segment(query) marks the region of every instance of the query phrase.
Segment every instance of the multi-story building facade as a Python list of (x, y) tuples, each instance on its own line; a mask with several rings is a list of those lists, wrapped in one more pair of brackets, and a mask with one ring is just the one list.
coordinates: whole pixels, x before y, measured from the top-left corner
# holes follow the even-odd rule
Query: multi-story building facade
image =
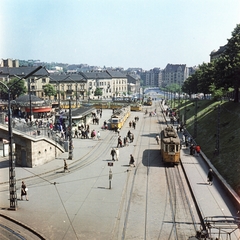
[[(115, 97), (119, 97), (127, 95), (130, 91), (131, 93), (135, 93), (139, 92), (141, 78), (136, 74), (126, 74), (125, 72), (113, 70), (94, 71), (71, 73), (57, 73), (51, 74), (44, 68), (35, 73), (27, 79), (26, 78), (25, 84), (28, 90), (28, 94), (32, 94), (45, 100), (66, 100), (70, 97), (74, 100), (82, 99), (83, 100), (88, 98), (93, 99), (103, 98), (104, 99)], [(26, 76), (29, 72), (33, 71), (36, 67), (0, 67), (0, 81), (8, 81), (12, 78), (17, 76), (20, 78)], [(44, 86), (48, 84), (53, 85), (55, 89), (57, 94), (54, 96), (45, 96), (44, 90)], [(97, 88), (101, 89), (102, 93), (101, 97), (95, 96), (95, 92)], [(128, 83), (132, 84), (131, 85), (131, 90), (128, 89)]]
[[(45, 85), (49, 83), (48, 71), (44, 68), (42, 68), (27, 79), (25, 79), (25, 85), (28, 90), (28, 92), (41, 98), (45, 97), (44, 96), (43, 91), (44, 85)], [(37, 68), (33, 67), (0, 67), (0, 81), (2, 81), (6, 83), (10, 81), (10, 79), (17, 78), (22, 78), (33, 71), (33, 70)]]
[(165, 87), (172, 84), (177, 84), (181, 86), (182, 86), (184, 81), (189, 77), (189, 71), (185, 64), (167, 64), (166, 68), (162, 71), (162, 86)]
[(127, 87), (127, 79), (126, 75), (119, 71), (107, 70), (107, 73), (111, 76), (112, 80), (111, 82), (112, 84), (110, 85), (112, 89), (112, 96), (117, 97), (126, 95), (128, 90)]
[(1, 59), (0, 62), (0, 67), (19, 67), (19, 60), (15, 59), (16, 60), (10, 59)]
[(81, 100), (80, 99), (84, 100), (86, 97), (86, 87), (87, 85), (86, 80), (82, 75), (78, 74), (53, 74), (49, 76), (50, 79), (49, 83), (54, 86), (55, 89), (58, 95), (54, 96), (55, 101), (56, 99), (61, 100), (66, 100), (70, 98), (77, 100)]
[(96, 99), (99, 97), (94, 95), (97, 88), (101, 89), (102, 93), (102, 98), (110, 98), (108, 97), (112, 96), (113, 92), (111, 85), (112, 78), (111, 77), (106, 71), (95, 71), (93, 72), (80, 72), (80, 73), (84, 78), (86, 81), (86, 88), (87, 96), (91, 99)]
[(148, 71), (144, 71), (141, 73), (140, 74), (141, 78), (143, 82), (143, 86), (145, 86), (158, 87), (162, 85), (162, 73), (160, 69), (161, 68), (155, 68)]
[(138, 93), (140, 91), (141, 79), (139, 75), (134, 73), (129, 73), (125, 76), (127, 76), (128, 88), (128, 93)]

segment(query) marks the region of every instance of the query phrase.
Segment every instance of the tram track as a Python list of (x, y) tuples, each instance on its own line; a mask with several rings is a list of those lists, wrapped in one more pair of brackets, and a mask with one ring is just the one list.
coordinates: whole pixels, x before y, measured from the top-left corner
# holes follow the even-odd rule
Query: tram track
[[(139, 156), (143, 153), (136, 148), (134, 154), (137, 154), (138, 161), (133, 172), (130, 177), (131, 170), (129, 173), (126, 184), (127, 185), (124, 191), (120, 212), (124, 211), (124, 221), (121, 236), (117, 239), (136, 239), (140, 236), (134, 233), (133, 229), (135, 228), (133, 221), (132, 223), (134, 209), (136, 213), (134, 205), (136, 201), (136, 197), (141, 198), (143, 202), (141, 205), (143, 208), (139, 214), (143, 225), (143, 230), (141, 233), (141, 239), (169, 239), (184, 240), (195, 234), (199, 225), (199, 221), (195, 210), (195, 204), (192, 199), (190, 192), (186, 187), (188, 187), (181, 165), (178, 167), (172, 168), (165, 167), (160, 160), (160, 148), (159, 151), (159, 155), (158, 160), (160, 165), (158, 166), (164, 168), (166, 185), (166, 195), (164, 205), (164, 212), (162, 220), (158, 219), (158, 229), (156, 235), (150, 231), (152, 222), (151, 215), (150, 198), (152, 185), (150, 184), (152, 175), (151, 161), (154, 160), (150, 154), (149, 150), (145, 156)], [(163, 122), (165, 122), (164, 116), (158, 114), (157, 117), (152, 117), (144, 116), (150, 118), (150, 124), (145, 123), (141, 125), (141, 132), (152, 132), (151, 127), (157, 119), (159, 126), (159, 133), (163, 127)], [(148, 150), (151, 148), (152, 138), (149, 138), (147, 145), (143, 138), (139, 138), (137, 144), (140, 146), (146, 146)], [(142, 193), (143, 192), (144, 199), (140, 197), (138, 178), (139, 174), (145, 180), (141, 182)], [(138, 159), (146, 158), (142, 162), (144, 161), (144, 167)], [(120, 213), (117, 218), (120, 219)], [(123, 208), (125, 202), (125, 210)], [(150, 108), (153, 110), (154, 106)], [(169, 212), (171, 216), (169, 217)]]
[[(169, 237), (170, 240), (172, 234), (175, 240), (187, 239), (192, 233), (196, 233), (200, 228), (202, 224), (202, 217), (199, 210), (198, 206), (190, 186), (182, 164), (180, 158), (180, 165), (173, 167), (165, 167), (165, 171), (167, 182), (168, 190), (170, 201), (170, 206), (172, 214), (172, 228)], [(163, 112), (163, 114), (166, 123), (168, 122)], [(184, 216), (184, 221), (182, 221), (181, 216)], [(183, 228), (186, 231), (182, 231)]]
[[(126, 183), (126, 187), (123, 194), (121, 208), (123, 208), (123, 201), (127, 200), (126, 205), (124, 217), (124, 221), (122, 230), (121, 235), (121, 240), (127, 239), (131, 239), (132, 235), (131, 231), (134, 224), (130, 216), (132, 213), (133, 203), (136, 201), (136, 198), (140, 198), (143, 199), (144, 204), (142, 211), (143, 216), (141, 222), (144, 225), (142, 234), (144, 239), (148, 239), (148, 219), (149, 197), (149, 187), (150, 169), (151, 159), (150, 155), (150, 151), (147, 152), (146, 156), (143, 157), (141, 151), (139, 151), (139, 148), (135, 148), (134, 155), (137, 156), (136, 167), (133, 174), (130, 176), (131, 170), (128, 174), (128, 177)], [(140, 132), (151, 132), (151, 127), (153, 123), (156, 119), (155, 117), (151, 117), (151, 124), (146, 124), (142, 123)], [(150, 142), (151, 138), (149, 138), (147, 144), (145, 143), (145, 139), (142, 137), (137, 140), (137, 146), (141, 146), (146, 145), (148, 150), (151, 144)], [(141, 185), (145, 187), (142, 193), (138, 191), (139, 188), (137, 187), (138, 183), (137, 184), (139, 175), (144, 176), (144, 182), (141, 182)], [(143, 118), (149, 118), (148, 114)], [(130, 189), (128, 193), (128, 199), (127, 194), (128, 189)], [(120, 213), (124, 209), (120, 209)], [(141, 163), (140, 159), (142, 159)]]
[(16, 240), (45, 240), (46, 238), (31, 228), (20, 222), (13, 219), (2, 214), (0, 214), (0, 223), (1, 221), (0, 228), (0, 239), (3, 240), (7, 239)]
[[(94, 145), (85, 155), (75, 160), (71, 163), (69, 165), (69, 169), (72, 171), (69, 173), (72, 173), (79, 170), (84, 168), (85, 167), (106, 156), (107, 155), (109, 155), (110, 149), (113, 145), (116, 145), (117, 137), (117, 135), (111, 131), (109, 131), (107, 135), (104, 140), (104, 141), (99, 140), (98, 144)], [(17, 183), (19, 182), (28, 180), (28, 185), (29, 187), (46, 182), (53, 184), (55, 183), (50, 181), (55, 180), (60, 177), (62, 177), (62, 174), (55, 174), (58, 173), (63, 173), (63, 167), (58, 167), (45, 172), (39, 174), (35, 174), (27, 169), (25, 170), (28, 171), (33, 175), (26, 177), (17, 179)], [(8, 182), (1, 182), (2, 188), (1, 192), (6, 191), (8, 191)], [(6, 184), (5, 188), (2, 186)], [(80, 138), (79, 141), (81, 141)]]

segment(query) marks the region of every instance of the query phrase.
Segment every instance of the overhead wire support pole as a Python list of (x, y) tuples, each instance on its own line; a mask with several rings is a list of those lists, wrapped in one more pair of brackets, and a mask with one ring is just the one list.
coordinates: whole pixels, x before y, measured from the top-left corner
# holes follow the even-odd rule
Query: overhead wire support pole
[(40, 66), (25, 76), (21, 78), (8, 87), (5, 83), (1, 82), (0, 83), (4, 85), (7, 88), (8, 92), (8, 126), (9, 146), (9, 186), (10, 202), (10, 206), (9, 210), (17, 210), (17, 198), (16, 187), (15, 168), (15, 160), (13, 156), (13, 139), (12, 124), (12, 120), (11, 101), (11, 91), (12, 87), (22, 80), (22, 79), (26, 79), (38, 71), (42, 68), (44, 67)]
[(75, 93), (76, 97), (75, 95), (76, 99), (75, 100), (76, 104), (75, 108), (77, 108), (77, 104), (78, 106), (77, 101), (77, 82), (75, 81), (69, 76), (68, 78), (73, 82), (75, 83)]
[(69, 99), (69, 155), (68, 159), (71, 160), (73, 159), (73, 148), (72, 133), (72, 112), (71, 103), (71, 99)]
[(77, 83), (75, 83), (75, 87), (76, 95), (76, 107), (75, 108), (79, 107), (78, 106), (77, 99)]
[(198, 100), (196, 97), (195, 102), (195, 108), (194, 123), (194, 139), (198, 138), (197, 137), (197, 121), (198, 107)]
[[(49, 77), (49, 78), (57, 83), (57, 87), (58, 91), (57, 89), (58, 93), (58, 107), (60, 111), (61, 105), (61, 100), (60, 85), (60, 80), (57, 80), (50, 76)], [(61, 80), (62, 81), (66, 80), (66, 79), (70, 77), (68, 75), (67, 77)]]
[(216, 141), (216, 145), (214, 154), (219, 155), (220, 145), (219, 147), (220, 143), (219, 145), (220, 139), (220, 104), (218, 104), (218, 109), (217, 124), (217, 128)]
[(188, 96), (184, 95), (184, 124), (186, 124), (186, 119), (187, 121), (186, 117), (187, 119), (187, 114), (186, 101), (186, 97)]

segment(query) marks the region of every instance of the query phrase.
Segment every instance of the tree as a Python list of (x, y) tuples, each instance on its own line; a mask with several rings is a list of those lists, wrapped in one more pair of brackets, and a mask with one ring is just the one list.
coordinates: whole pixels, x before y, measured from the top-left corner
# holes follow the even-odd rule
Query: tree
[[(5, 84), (10, 88), (11, 98), (11, 99), (15, 99), (21, 95), (25, 94), (27, 91), (27, 89), (25, 85), (25, 81), (22, 79), (23, 80), (19, 80), (18, 78), (14, 78)], [(3, 99), (8, 99), (8, 89), (4, 86), (1, 84), (0, 83), (1, 97)]]
[(232, 33), (232, 37), (229, 39), (224, 52), (221, 57), (217, 60), (216, 65), (217, 75), (218, 77), (215, 82), (216, 86), (224, 87), (226, 89), (230, 87), (233, 87), (235, 92), (234, 97), (234, 102), (238, 102), (239, 101), (239, 97), (240, 77), (240, 24), (237, 24), (237, 25), (233, 32)]
[(190, 96), (191, 94), (198, 93), (198, 87), (197, 89), (198, 83), (198, 76), (196, 72), (194, 74), (187, 78), (182, 87), (182, 91), (189, 95)]
[(202, 63), (204, 64), (200, 65), (198, 71), (197, 69), (198, 84), (197, 89), (198, 87), (198, 92), (203, 93), (205, 97), (205, 94), (209, 94), (211, 93), (210, 86), (214, 83), (215, 75), (215, 63), (214, 61), (209, 63)]
[(180, 91), (181, 89), (181, 88), (178, 84), (174, 83), (175, 84), (168, 85), (166, 88), (167, 90), (175, 93)]
[(97, 87), (94, 93), (94, 96), (102, 96), (103, 92), (102, 94), (102, 89), (98, 88)]
[(43, 90), (46, 96), (48, 96), (50, 99), (50, 96), (54, 96), (58, 93), (57, 92), (51, 84), (47, 84), (43, 86)]

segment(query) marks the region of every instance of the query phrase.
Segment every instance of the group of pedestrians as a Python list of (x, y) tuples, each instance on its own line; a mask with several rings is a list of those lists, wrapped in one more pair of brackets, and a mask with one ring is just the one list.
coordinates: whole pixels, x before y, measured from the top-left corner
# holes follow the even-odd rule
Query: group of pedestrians
[(134, 120), (129, 121), (129, 125), (130, 129), (132, 126), (135, 130), (136, 127), (136, 124), (138, 120), (139, 122), (139, 118), (137, 115), (134, 119)]
[[(183, 138), (185, 141), (186, 146), (187, 146), (189, 145), (186, 143), (191, 143), (189, 148), (190, 152), (190, 155), (195, 155), (200, 156), (200, 153), (201, 149), (200, 145), (194, 145), (191, 137), (189, 137), (183, 134)], [(207, 181), (209, 185), (212, 185), (213, 181), (213, 171), (210, 167), (207, 177)]]
[[(110, 154), (112, 157), (112, 161), (115, 161), (115, 157), (117, 162), (119, 158), (119, 149), (117, 148), (112, 148)], [(135, 162), (134, 158), (132, 154), (130, 154), (130, 157), (129, 166), (131, 166), (135, 167)]]
[[(126, 136), (122, 139), (122, 138), (120, 135), (120, 129), (117, 129), (116, 127), (115, 132), (117, 132), (118, 133), (117, 144), (116, 148), (112, 148), (110, 152), (110, 154), (112, 157), (112, 161), (118, 160), (119, 156), (119, 148), (121, 148), (127, 146), (134, 141), (134, 135), (131, 131), (131, 130), (128, 131)], [(139, 117), (137, 115), (133, 120), (129, 121), (129, 128), (131, 128), (135, 129), (136, 127), (136, 122), (139, 121)], [(135, 162), (134, 158), (132, 154), (130, 154), (129, 166), (135, 166), (134, 162)]]
[(195, 155), (196, 152), (197, 156), (201, 155), (200, 154), (201, 149), (199, 145), (196, 145), (196, 146), (193, 144), (191, 144), (190, 149), (190, 155)]

